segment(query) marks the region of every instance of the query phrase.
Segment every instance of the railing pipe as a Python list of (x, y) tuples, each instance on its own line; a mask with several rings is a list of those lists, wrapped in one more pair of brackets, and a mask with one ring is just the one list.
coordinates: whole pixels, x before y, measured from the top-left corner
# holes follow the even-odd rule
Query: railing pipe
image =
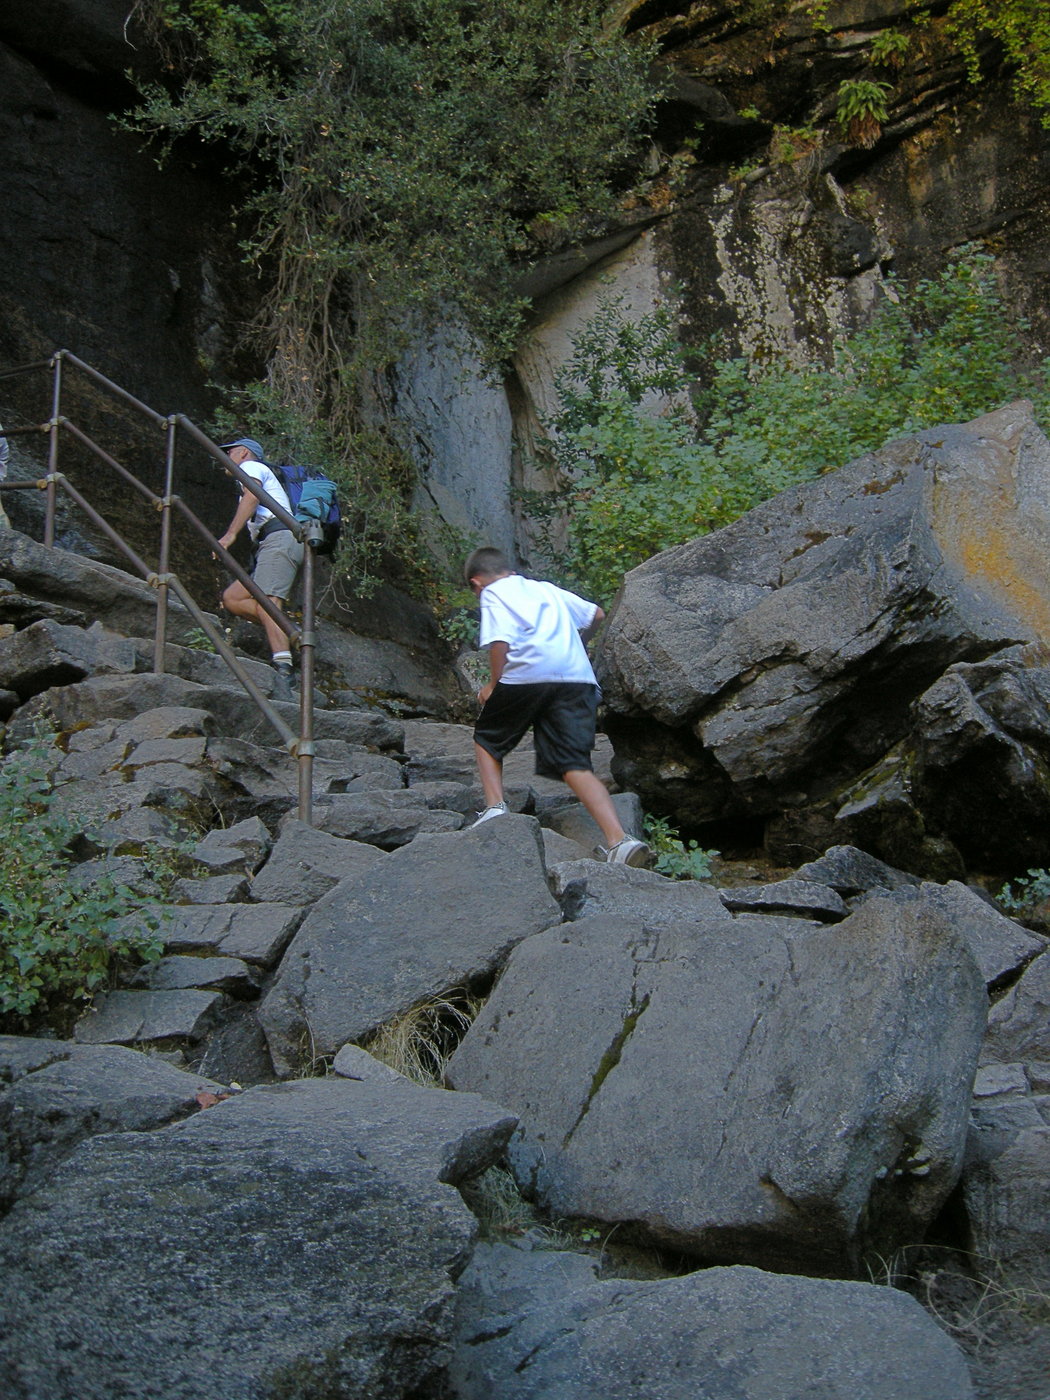
[(211, 641), (230, 669), (273, 727), (290, 753), (296, 756), (300, 741), (270, 703), (209, 617), (198, 605), (174, 574), (169, 580), (170, 586)]
[(166, 425), (166, 418), (154, 410), (69, 351), (64, 349), (56, 352), (55, 361), (64, 360), (74, 366), (94, 381), (153, 421), (155, 425), (163, 429)]
[(13, 367), (8, 369), (0, 370), (0, 379), (12, 377), (26, 373), (53, 368), (53, 357), (44, 360)]
[(49, 487), (54, 487), (60, 484), (65, 493), (81, 508), (96, 527), (100, 529), (117, 549), (127, 558), (148, 582), (154, 572), (123, 539), (117, 531), (97, 512), (65, 477), (59, 474), (49, 479)]
[(164, 496), (158, 507), (161, 512), (161, 535), (158, 556), (158, 574), (162, 581), (158, 590), (158, 598), (154, 650), (154, 672), (164, 674), (168, 608), (168, 580), (170, 564), (171, 522), (171, 504), (173, 493), (176, 438), (176, 423), (170, 417), (166, 424), (166, 460)]
[(305, 543), (302, 571), (302, 591), (303, 623), (300, 635), (300, 741), (299, 764), (299, 797), (300, 819), (307, 824), (312, 824), (313, 765), (314, 750), (313, 721), (315, 642), (314, 570), (315, 556), (312, 544), (308, 538)]
[(85, 432), (65, 417), (60, 417), (57, 424), (66, 431), (113, 470), (129, 485), (136, 490), (153, 506), (159, 509), (162, 504), (162, 498), (102, 448)]
[(53, 357), (52, 412), (49, 427), (48, 483), (46, 499), (44, 545), (50, 548), (54, 546), (56, 499), (55, 483), (58, 471), (59, 423), (61, 403), (62, 371), (61, 351)]

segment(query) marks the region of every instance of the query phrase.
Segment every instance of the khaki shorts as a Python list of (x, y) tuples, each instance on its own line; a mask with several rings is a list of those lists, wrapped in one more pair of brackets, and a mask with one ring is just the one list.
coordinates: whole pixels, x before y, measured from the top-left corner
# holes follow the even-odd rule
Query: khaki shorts
[(304, 556), (304, 544), (296, 539), (290, 530), (279, 530), (268, 535), (258, 544), (252, 576), (253, 580), (266, 595), (286, 601), (291, 592)]

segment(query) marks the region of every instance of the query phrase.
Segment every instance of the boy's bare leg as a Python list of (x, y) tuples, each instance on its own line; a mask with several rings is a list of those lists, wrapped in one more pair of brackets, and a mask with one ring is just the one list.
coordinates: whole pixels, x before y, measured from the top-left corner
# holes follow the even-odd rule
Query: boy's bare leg
[(479, 775), (482, 785), (486, 807), (498, 806), (504, 803), (502, 762), (477, 743), (475, 743), (474, 748)]
[(626, 836), (609, 792), (599, 778), (590, 770), (572, 770), (563, 774), (563, 779), (600, 827), (609, 848), (613, 847)]

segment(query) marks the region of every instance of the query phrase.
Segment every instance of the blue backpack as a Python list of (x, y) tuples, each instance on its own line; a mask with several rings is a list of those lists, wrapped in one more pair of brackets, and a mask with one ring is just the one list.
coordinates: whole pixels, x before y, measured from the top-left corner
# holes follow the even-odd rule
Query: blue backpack
[(318, 468), (296, 465), (286, 465), (272, 467), (287, 492), (291, 511), (297, 521), (304, 523), (319, 521), (322, 526), (322, 541), (314, 547), (317, 554), (326, 555), (334, 553), (341, 531), (341, 516), (335, 483)]

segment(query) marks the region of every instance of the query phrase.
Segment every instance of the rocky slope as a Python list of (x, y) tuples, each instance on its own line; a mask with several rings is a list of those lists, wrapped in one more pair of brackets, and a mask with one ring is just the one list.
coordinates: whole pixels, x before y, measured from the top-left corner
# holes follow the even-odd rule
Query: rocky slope
[[(191, 867), (171, 892), (163, 958), (98, 998), (70, 1037), (0, 1037), (0, 1119), (4, 1126), (0, 1378), (13, 1397), (351, 1397), (594, 1396), (889, 1400), (1029, 1397), (1049, 1340), (1022, 1304), (1046, 1287), (1047, 943), (961, 883), (929, 884), (846, 846), (776, 882), (703, 885), (595, 862), (586, 823), (559, 785), (532, 776), (527, 751), (508, 767), (511, 816), (467, 830), (477, 799), (469, 728), (355, 708), (317, 711), (316, 828), (295, 820), (296, 770), (200, 653), (183, 653), (195, 677), (134, 669), (134, 638), (39, 617), (22, 591), (22, 626), (1, 645), (10, 744), (48, 714), (64, 736), (55, 774), (58, 799), (85, 822), (81, 877), (114, 862), (129, 879), (143, 845), (192, 840)], [(866, 1270), (883, 1258), (947, 1312), (937, 1288), (972, 1289), (964, 1258), (991, 1261), (1013, 1299), (970, 1360), (907, 1292), (871, 1284)], [(603, 1240), (599, 1256), (520, 1223), (510, 1245), (479, 1244), (477, 1222), (460, 1195), (510, 1173), (545, 1215), (578, 1220), (576, 1241)], [(420, 1006), (439, 1009), (430, 1029), (452, 1054), (445, 1090), (415, 1086), (367, 1053)], [(25, 591), (24, 543), (8, 532), (1, 567)], [(26, 643), (50, 627), (51, 664)], [(616, 796), (627, 824), (641, 820), (636, 798)]]

